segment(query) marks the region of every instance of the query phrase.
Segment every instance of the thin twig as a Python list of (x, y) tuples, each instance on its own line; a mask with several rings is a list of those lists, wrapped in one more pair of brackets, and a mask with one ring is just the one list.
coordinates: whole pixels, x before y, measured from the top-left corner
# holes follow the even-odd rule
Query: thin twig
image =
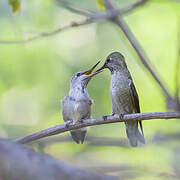
[[(130, 29), (126, 22), (120, 17), (116, 16), (116, 17), (111, 18), (111, 21), (117, 25), (118, 25), (125, 35), (135, 50), (141, 61), (146, 68), (159, 85), (164, 93), (167, 99), (172, 99), (171, 95), (170, 94), (167, 89), (167, 87), (164, 82), (163, 84), (162, 82), (157, 74), (157, 72), (150, 62), (151, 62), (144, 51), (140, 44), (135, 37), (135, 36)], [(111, 10), (115, 9), (110, 1), (111, 0), (105, 0), (105, 5), (108, 10)], [(148, 1), (144, 1), (142, 2), (146, 2)]]
[[(36, 35), (32, 37), (30, 37), (24, 40), (10, 41), (0, 41), (0, 44), (23, 44), (28, 43), (41, 38), (52, 36), (69, 29), (73, 27), (78, 27), (92, 23), (96, 23), (95, 22), (104, 20), (112, 18), (119, 15), (120, 14), (122, 15), (127, 13), (134, 9), (137, 5), (141, 5), (141, 3), (137, 2), (131, 4), (127, 4), (123, 6), (118, 9), (108, 10), (104, 12), (100, 12), (90, 15), (87, 19), (83, 20), (84, 21), (70, 23), (69, 25), (62, 27), (58, 28), (55, 30), (49, 32), (45, 32), (39, 33)], [(141, 2), (143, 0), (139, 1)], [(88, 16), (88, 14), (85, 15)]]
[(79, 22), (74, 22), (68, 25), (61, 28), (61, 27), (53, 31), (47, 32), (43, 32), (38, 34), (34, 36), (24, 40), (10, 41), (0, 41), (0, 44), (23, 44), (28, 43), (35, 40), (45, 37), (47, 37), (52, 36), (64, 31), (69, 29), (73, 27), (76, 27), (88, 24), (89, 23), (91, 22), (87, 19), (86, 20)]
[(34, 141), (45, 137), (54, 135), (58, 134), (71, 130), (73, 130), (85, 127), (98, 125), (105, 124), (121, 122), (124, 122), (128, 120), (134, 121), (133, 120), (139, 121), (140, 120), (160, 119), (165, 119), (180, 118), (180, 112), (152, 112), (150, 113), (143, 113), (131, 114), (123, 115), (125, 116), (121, 119), (120, 120), (119, 116), (111, 116), (107, 117), (107, 121), (102, 118), (98, 118), (83, 120), (85, 121), (81, 123), (77, 123), (73, 125), (69, 125), (68, 127), (65, 125), (57, 125), (53, 127), (46, 129), (40, 131), (24, 137), (15, 139), (14, 141), (22, 144)]
[(57, 4), (58, 4), (64, 8), (76, 14), (82, 15), (85, 16), (89, 16), (95, 13), (95, 12), (89, 9), (77, 7), (75, 6), (71, 3), (66, 0), (65, 1), (63, 0), (56, 0)]
[(135, 10), (136, 8), (136, 7), (144, 5), (148, 0), (138, 0), (140, 1), (135, 2), (137, 3), (131, 4), (131, 8), (129, 8), (129, 10), (125, 13), (129, 13)]

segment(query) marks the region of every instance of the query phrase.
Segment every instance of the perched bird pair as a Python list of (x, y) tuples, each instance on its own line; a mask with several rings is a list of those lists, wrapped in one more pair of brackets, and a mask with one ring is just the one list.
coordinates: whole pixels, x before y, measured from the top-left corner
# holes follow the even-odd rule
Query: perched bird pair
[[(93, 71), (99, 62), (90, 69), (91, 70), (76, 73), (71, 79), (70, 88), (69, 94), (63, 99), (62, 104), (63, 114), (63, 118), (67, 125), (70, 123), (74, 123), (80, 121), (90, 118), (92, 101), (88, 95), (87, 89), (87, 85), (91, 78), (104, 70), (102, 69), (108, 68), (110, 71), (112, 76), (111, 81), (110, 93), (112, 104), (112, 115), (118, 114), (120, 118), (125, 114), (140, 113), (140, 109), (138, 95), (135, 88), (132, 78), (129, 72), (123, 55), (118, 52), (113, 52), (107, 57), (105, 62), (103, 66), (93, 73)], [(143, 122), (139, 121), (141, 132), (141, 134), (138, 128), (138, 122), (129, 120), (130, 121), (125, 122), (127, 136), (132, 147), (133, 146), (137, 146), (138, 142), (145, 143), (143, 132), (142, 123)], [(83, 143), (86, 135), (87, 129), (83, 127), (83, 129), (74, 130), (70, 131), (72, 137), (75, 142), (79, 144), (80, 142)]]

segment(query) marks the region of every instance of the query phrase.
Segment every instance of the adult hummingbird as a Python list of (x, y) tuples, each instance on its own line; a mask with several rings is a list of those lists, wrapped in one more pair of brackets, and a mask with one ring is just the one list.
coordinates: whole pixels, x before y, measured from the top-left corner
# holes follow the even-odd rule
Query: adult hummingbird
[[(89, 119), (91, 115), (91, 109), (92, 101), (88, 94), (87, 90), (87, 86), (92, 77), (102, 71), (100, 71), (92, 73), (92, 72), (99, 63), (100, 61), (90, 69), (86, 71), (80, 72), (78, 72), (72, 76), (72, 78), (70, 82), (70, 89), (68, 95), (63, 98), (62, 103), (62, 111), (63, 119), (65, 122), (67, 126), (72, 123), (76, 123), (77, 121), (81, 122), (86, 119)], [(80, 128), (82, 129), (74, 130), (70, 131), (72, 138), (75, 142), (79, 144), (80, 142), (83, 143), (86, 135), (87, 129), (85, 128)]]
[[(117, 52), (113, 52), (107, 57), (105, 62), (104, 64), (101, 68), (97, 70), (97, 72), (103, 70), (101, 69), (107, 68), (110, 70), (112, 78), (111, 79), (110, 93), (112, 104), (112, 115), (118, 114), (121, 118), (124, 114), (139, 113), (140, 113), (139, 98), (131, 76), (126, 64), (124, 56), (121, 53)], [(145, 143), (145, 141), (143, 133), (142, 123), (140, 120), (139, 122), (141, 130), (141, 134), (138, 128), (138, 122), (129, 120), (129, 121), (125, 122), (127, 136), (132, 147), (133, 146), (137, 146), (138, 142)]]

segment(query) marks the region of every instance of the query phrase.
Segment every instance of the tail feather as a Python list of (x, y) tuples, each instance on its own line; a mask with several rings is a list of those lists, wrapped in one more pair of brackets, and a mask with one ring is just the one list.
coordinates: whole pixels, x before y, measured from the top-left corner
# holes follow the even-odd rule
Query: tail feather
[(132, 135), (127, 131), (129, 130), (126, 130), (129, 141), (131, 146), (136, 147), (138, 143), (137, 138), (136, 136)]
[(139, 121), (141, 131), (143, 136), (144, 136), (143, 128), (142, 125), (142, 121)]
[(87, 131), (88, 130), (83, 130), (79, 129), (81, 130), (70, 131), (72, 138), (78, 145), (80, 143), (83, 144)]
[(140, 124), (140, 129), (141, 127), (142, 135), (140, 132), (138, 128), (138, 124), (137, 122), (135, 123), (126, 123), (126, 131), (129, 141), (131, 145), (131, 146), (136, 147), (138, 145), (138, 141), (144, 144), (145, 144), (145, 141), (142, 128), (142, 124)]
[(139, 129), (137, 132), (137, 137), (140, 142), (144, 144), (145, 144), (145, 142), (144, 135), (139, 132)]

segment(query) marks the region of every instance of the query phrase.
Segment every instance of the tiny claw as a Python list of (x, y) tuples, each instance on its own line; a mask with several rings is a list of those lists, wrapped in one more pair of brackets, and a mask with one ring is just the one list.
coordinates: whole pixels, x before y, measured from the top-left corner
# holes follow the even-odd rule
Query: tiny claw
[(67, 129), (70, 125), (74, 124), (73, 123), (73, 120), (69, 120), (65, 122), (65, 125)]
[(113, 112), (112, 111), (111, 116), (114, 116), (116, 114)]
[(106, 121), (108, 116), (107, 115), (102, 117), (104, 121)]
[(124, 114), (119, 114), (119, 118), (122, 120), (124, 118)]
[(78, 120), (79, 123), (83, 123), (84, 122), (83, 119)]
[(104, 121), (106, 121), (108, 117), (113, 116), (116, 114), (113, 112), (112, 111), (111, 115), (106, 115), (102, 117)]

